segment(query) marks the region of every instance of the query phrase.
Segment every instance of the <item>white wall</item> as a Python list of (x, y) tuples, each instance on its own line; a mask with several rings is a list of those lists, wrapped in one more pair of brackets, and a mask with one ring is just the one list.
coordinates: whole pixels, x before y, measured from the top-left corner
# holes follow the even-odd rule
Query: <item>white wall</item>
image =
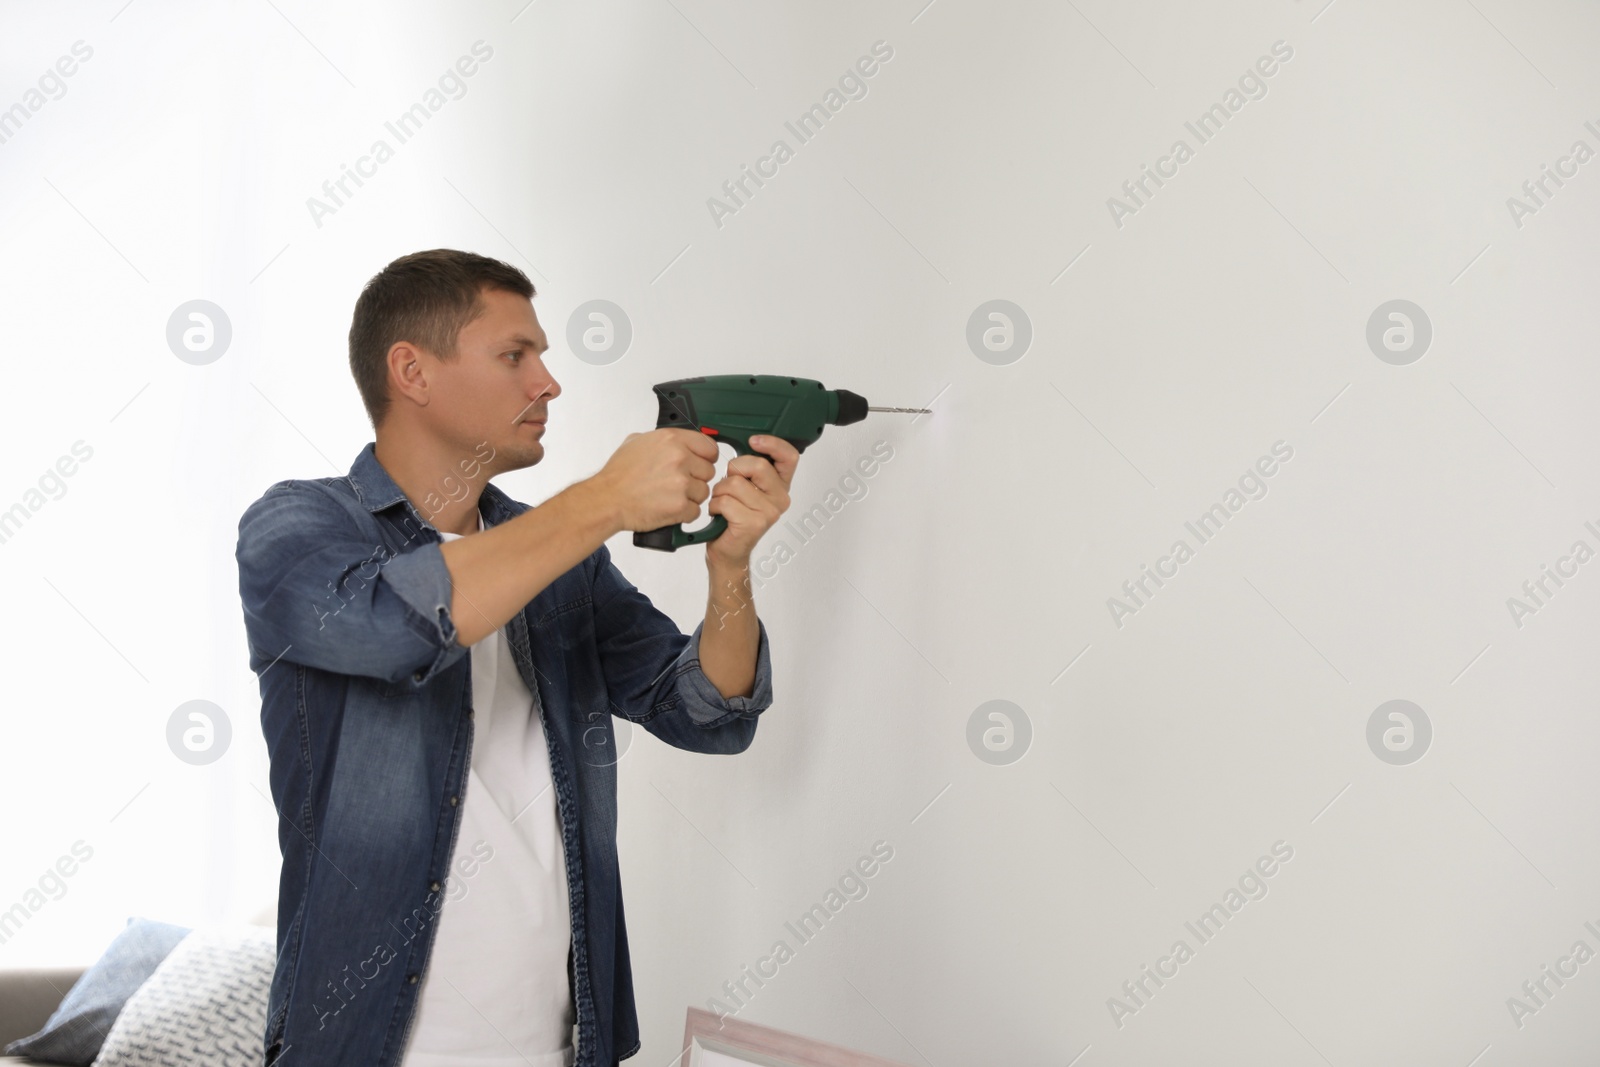
[[(0, 507), (11, 507), (80, 439), (94, 452), (0, 549), (8, 608), (2, 909), (19, 902), (78, 840), (93, 853), (0, 949), (0, 966), (92, 959), (130, 914), (188, 923), (253, 916), (273, 895), (277, 857), (255, 678), (247, 667), (233, 556), (238, 513), (275, 479), (341, 474), (370, 435), (346, 366), (345, 333), (360, 284), (398, 254), (447, 245), (501, 257), (531, 273), (560, 383), (543, 463), (499, 482), (531, 503), (596, 470), (626, 433), (652, 425), (651, 382), (704, 372), (787, 372), (936, 413), (833, 428), (801, 461), (792, 510), (809, 510), (879, 440), (894, 457), (758, 594), (773, 639), (777, 702), (740, 758), (695, 757), (639, 733), (623, 762), (621, 845), (646, 1064), (674, 1055), (684, 1016), (757, 961), (878, 840), (894, 857), (738, 1014), (911, 1063), (1563, 1063), (1600, 1045), (1600, 963), (1585, 966), (1520, 1026), (1506, 1001), (1581, 940), (1599, 951), (1595, 686), (1600, 563), (1588, 562), (1534, 613), (1515, 620), (1506, 602), (1579, 541), (1600, 550), (1594, 345), (1600, 162), (1590, 161), (1520, 221), (1506, 203), (1580, 142), (1600, 151), (1599, 14), (1578, 3), (975, 4), (506, 1), (459, 6), (108, 2), (5, 11), (0, 107), (10, 107), (79, 40), (93, 53), (0, 149), (0, 271), (10, 356)], [(625, 534), (611, 545), (622, 569), (688, 631), (704, 609), (699, 555), (638, 551)], [(573, 309), (599, 297), (625, 308), (635, 339), (617, 363), (581, 362), (564, 343)], [(221, 706), (234, 734), (222, 759), (192, 767), (167, 747), (168, 717), (195, 698)], [(233, 340), (219, 360), (191, 366), (167, 347), (167, 318), (194, 298), (225, 309)], [(1422, 759), (1395, 766), (1368, 747), (1368, 720), (1397, 698), (1422, 708), (1433, 735)], [(1387, 363), (1366, 342), (1369, 317), (1397, 298), (1425, 311), (1433, 340), (1419, 360)], [(1033, 337), (1021, 359), (980, 360), (965, 338), (975, 309), (998, 298), (1024, 309)], [(405, 145), (383, 128), (481, 40), (494, 54)], [(808, 144), (785, 129), (881, 40), (894, 54)], [(1208, 144), (1185, 129), (1278, 42), (1293, 53)], [(1277, 844), (1294, 853), (1208, 944), (1185, 929)], [(1293, 454), (1205, 545), (1185, 528), (1278, 443)], [(1013, 701), (1031, 725), (1003, 765), (979, 759), (968, 724), (992, 700)], [(719, 226), (706, 202), (781, 137), (794, 158)], [(381, 137), (395, 156), (319, 226), (306, 203)], [(1115, 621), (1107, 601), (1183, 538), (1195, 552), (1135, 613)], [(1182, 138), (1194, 155), (1120, 226), (1107, 203)], [(1182, 938), (1194, 954), (1140, 1007), (1120, 990)]]

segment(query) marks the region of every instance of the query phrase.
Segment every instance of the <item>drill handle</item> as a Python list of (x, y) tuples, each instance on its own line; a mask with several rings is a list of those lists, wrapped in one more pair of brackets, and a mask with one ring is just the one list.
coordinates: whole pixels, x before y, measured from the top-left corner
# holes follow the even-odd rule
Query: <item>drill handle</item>
[[(693, 531), (686, 531), (681, 524), (674, 524), (647, 531), (635, 531), (633, 540), (634, 546), (671, 552), (683, 547), (710, 542), (723, 534), (729, 525), (722, 515), (713, 515), (704, 527)], [(771, 457), (752, 448), (748, 440), (754, 431), (746, 430), (730, 430), (709, 434), (713, 440), (731, 445), (739, 455), (761, 455), (770, 461)]]

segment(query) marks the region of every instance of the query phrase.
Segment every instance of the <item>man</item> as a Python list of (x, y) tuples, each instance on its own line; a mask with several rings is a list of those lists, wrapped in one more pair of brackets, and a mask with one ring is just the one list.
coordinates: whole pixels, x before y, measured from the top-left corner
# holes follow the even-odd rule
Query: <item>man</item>
[[(532, 308), (533, 285), (513, 266), (465, 252), (437, 250), (400, 257), (368, 282), (357, 302), (349, 339), (351, 368), (375, 432), (345, 477), (278, 481), (243, 513), (236, 552), (252, 670), (258, 672), (281, 852), (276, 968), (269, 996), (265, 1062), (290, 1067), (443, 1067), (611, 1067), (640, 1048), (616, 854), (615, 714), (684, 750), (742, 753), (772, 698), (768, 636), (752, 605), (748, 568), (753, 547), (787, 508), (798, 452), (781, 438), (753, 441), (767, 456), (734, 457), (713, 489), (717, 444), (683, 428), (629, 434), (600, 471), (533, 507), (511, 499), (488, 479), (540, 462), (550, 402), (562, 392), (540, 358), (549, 346)], [(710, 588), (706, 617), (689, 637), (618, 572), (604, 543), (615, 534), (695, 521), (706, 500), (729, 527), (704, 550)]]

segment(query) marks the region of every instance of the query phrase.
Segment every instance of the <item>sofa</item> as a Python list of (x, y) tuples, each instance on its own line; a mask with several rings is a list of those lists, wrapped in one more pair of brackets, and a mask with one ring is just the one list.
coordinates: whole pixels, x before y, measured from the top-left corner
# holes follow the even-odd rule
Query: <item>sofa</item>
[[(84, 974), (85, 967), (71, 968), (0, 969), (0, 1048), (13, 1040), (33, 1034), (41, 1028), (71, 987)], [(42, 1062), (22, 1057), (0, 1056), (0, 1066)]]
[[(133, 916), (92, 965), (0, 969), (0, 1065), (101, 1062), (102, 1054), (108, 1066), (144, 1063), (154, 1054), (162, 1061), (249, 1065), (260, 1062), (266, 1006), (275, 957), (276, 901), (271, 901), (247, 920), (190, 927)], [(33, 1057), (2, 1052), (10, 1043), (25, 1038)]]

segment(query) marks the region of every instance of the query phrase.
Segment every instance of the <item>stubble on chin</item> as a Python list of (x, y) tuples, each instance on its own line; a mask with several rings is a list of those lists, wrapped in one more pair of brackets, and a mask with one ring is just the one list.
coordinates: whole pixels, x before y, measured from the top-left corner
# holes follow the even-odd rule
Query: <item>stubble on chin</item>
[(503, 449), (501, 455), (511, 460), (505, 469), (521, 469), (535, 465), (544, 458), (544, 449), (542, 443), (520, 443), (517, 447)]

